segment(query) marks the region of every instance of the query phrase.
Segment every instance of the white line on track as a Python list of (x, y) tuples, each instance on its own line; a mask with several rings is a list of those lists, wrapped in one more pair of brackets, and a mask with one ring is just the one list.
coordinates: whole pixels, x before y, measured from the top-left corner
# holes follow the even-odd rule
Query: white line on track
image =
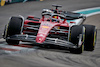
[(73, 11), (74, 12), (80, 12), (84, 11), (93, 10), (100, 9), (100, 7), (93, 7), (95, 8), (90, 8), (84, 9)]
[[(93, 8), (89, 8), (80, 10), (72, 11), (77, 13), (78, 12), (80, 12), (92, 10), (100, 9), (100, 7), (95, 7)], [(95, 12), (88, 14), (86, 14), (86, 17), (92, 16), (98, 14), (100, 14), (100, 11), (96, 12)], [(76, 24), (80, 24), (78, 23), (82, 20), (80, 19), (78, 19), (73, 22), (76, 22)]]
[(85, 15), (88, 17), (93, 15), (100, 14), (100, 12), (95, 12), (93, 13)]

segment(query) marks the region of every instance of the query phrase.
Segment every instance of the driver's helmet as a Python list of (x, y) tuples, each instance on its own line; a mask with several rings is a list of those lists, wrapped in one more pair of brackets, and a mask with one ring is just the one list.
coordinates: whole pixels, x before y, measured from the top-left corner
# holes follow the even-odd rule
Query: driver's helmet
[(54, 12), (49, 9), (44, 9), (43, 8), (42, 13), (52, 13)]

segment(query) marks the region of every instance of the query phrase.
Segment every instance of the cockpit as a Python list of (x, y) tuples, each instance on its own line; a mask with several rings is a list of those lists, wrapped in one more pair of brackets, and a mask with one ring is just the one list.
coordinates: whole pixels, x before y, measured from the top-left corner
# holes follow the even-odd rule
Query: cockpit
[(42, 14), (43, 21), (44, 20), (54, 22), (58, 22), (59, 23), (61, 19), (65, 19), (67, 18), (63, 15), (55, 13), (52, 11), (48, 9), (43, 9), (41, 14)]

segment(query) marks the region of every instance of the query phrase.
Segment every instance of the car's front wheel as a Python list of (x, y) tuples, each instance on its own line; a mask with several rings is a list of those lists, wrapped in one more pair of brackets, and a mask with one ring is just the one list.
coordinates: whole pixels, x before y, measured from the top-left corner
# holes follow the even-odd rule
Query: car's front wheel
[(7, 43), (9, 44), (13, 44), (11, 45), (15, 44), (19, 44), (19, 40), (14, 40), (8, 39), (6, 38), (16, 34), (21, 34), (21, 29), (23, 21), (24, 20), (20, 17), (11, 17), (10, 22), (5, 26), (4, 33), (3, 37), (5, 38)]
[(71, 42), (77, 46), (77, 48), (76, 49), (72, 48), (70, 50), (71, 53), (80, 54), (84, 51), (84, 43), (85, 31), (85, 27), (81, 25), (74, 25), (76, 26), (72, 26), (71, 30), (70, 41)]

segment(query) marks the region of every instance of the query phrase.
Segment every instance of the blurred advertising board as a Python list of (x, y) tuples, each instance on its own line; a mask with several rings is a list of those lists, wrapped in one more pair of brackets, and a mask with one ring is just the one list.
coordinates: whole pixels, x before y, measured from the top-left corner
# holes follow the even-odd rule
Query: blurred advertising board
[(0, 0), (0, 5), (3, 6), (8, 3), (12, 3), (21, 2), (32, 1), (40, 1), (38, 0)]

